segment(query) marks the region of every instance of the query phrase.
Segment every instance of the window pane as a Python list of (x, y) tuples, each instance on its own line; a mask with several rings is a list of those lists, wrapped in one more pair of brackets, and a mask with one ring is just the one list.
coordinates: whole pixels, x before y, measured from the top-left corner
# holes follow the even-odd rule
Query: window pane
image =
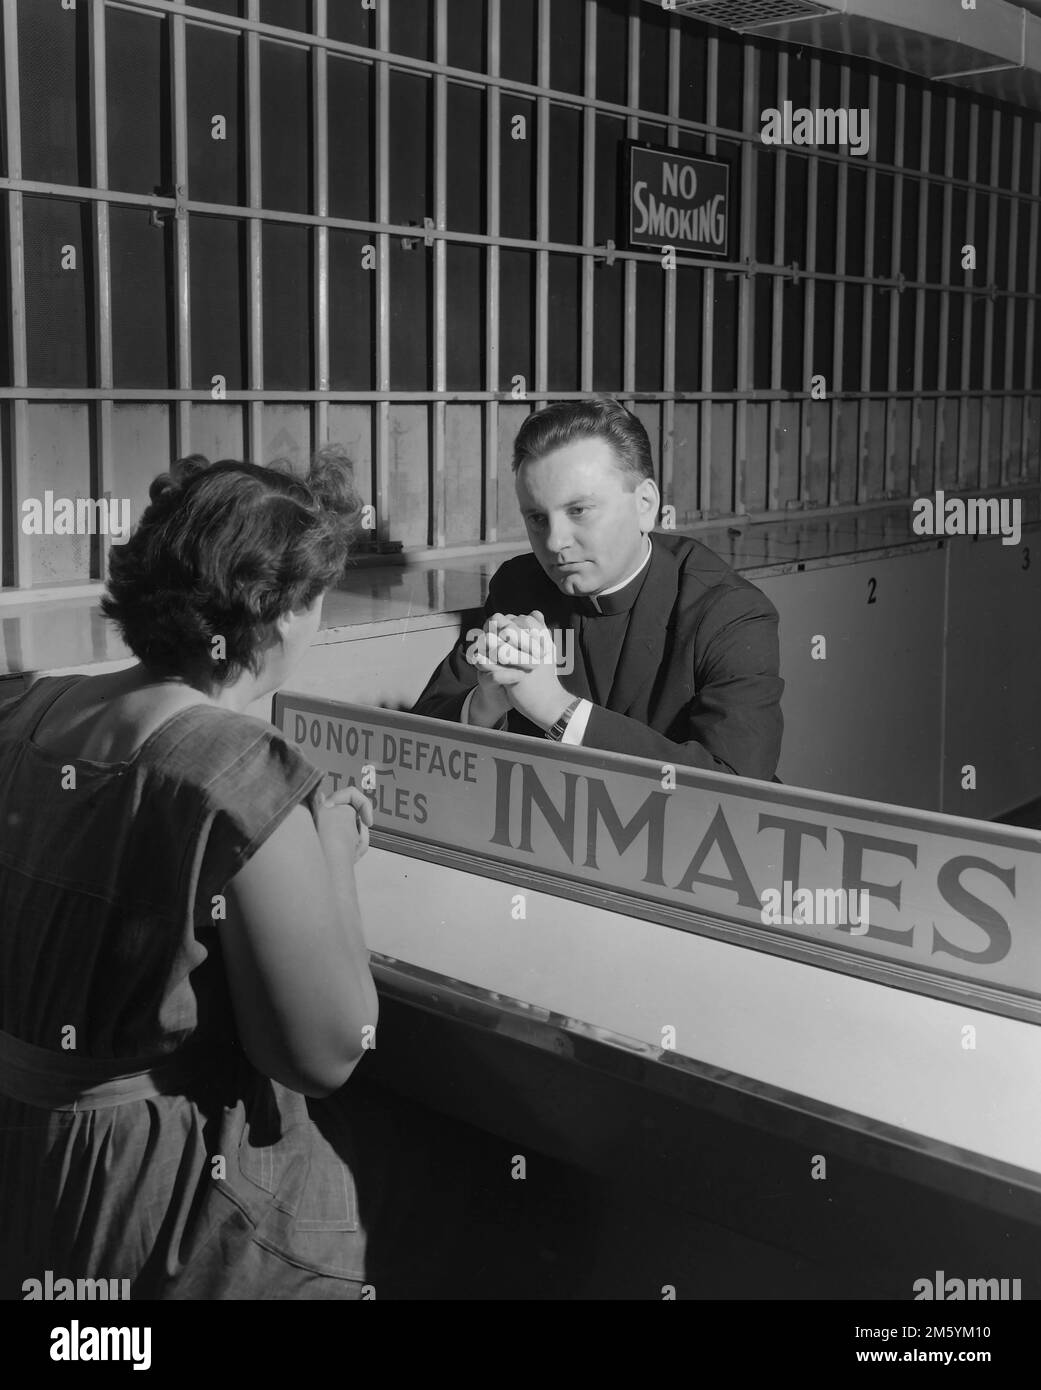
[(609, 0), (598, 5), (596, 31), (596, 95), (600, 100), (622, 104), (626, 104), (627, 90), (628, 20), (626, 6), (617, 0)]
[(395, 390), (427, 390), (431, 388), (431, 334), (429, 252), (420, 241), (410, 250), (405, 250), (400, 239), (393, 236), (390, 240), (390, 356), (391, 380)]
[(830, 274), (835, 271), (838, 189), (838, 166), (825, 161), (819, 161), (817, 170), (816, 215), (816, 269)]
[(514, 376), (522, 376), (528, 387), (532, 387), (534, 380), (534, 253), (503, 249), (500, 253), (500, 390), (510, 390)]
[(13, 380), (10, 335), (7, 328), (11, 320), (9, 262), (8, 258), (9, 244), (9, 195), (5, 192), (0, 192), (0, 325), (4, 326), (0, 331), (0, 385), (11, 385)]
[(782, 335), (781, 388), (788, 391), (803, 392), (808, 387), (803, 378), (803, 329), (805, 306), (805, 281), (800, 280), (797, 284), (789, 280), (784, 282)]
[(539, 68), (536, 62), (535, 23), (536, 5), (539, 0), (511, 0), (502, 9), (502, 57), (499, 64), (502, 75), (516, 82), (534, 82)]
[(759, 263), (772, 265), (775, 259), (774, 242), (777, 160), (776, 155), (764, 149), (756, 151), (756, 199), (757, 215), (755, 219), (755, 257)]
[(21, 3), (17, 7), (23, 178), (72, 185), (92, 182), (89, 137), (90, 90), (88, 60), (89, 29), (86, 5), (71, 11), (62, 9), (60, 4)]
[(886, 76), (880, 76), (878, 87), (878, 104), (876, 110), (872, 112), (870, 125), (871, 135), (871, 147), (868, 157), (881, 163), (893, 164), (895, 157), (896, 95), (896, 82)]
[(374, 46), (376, 42), (375, 19), (374, 11), (361, 8), (361, 4), (342, 3), (342, 0), (334, 0), (334, 3), (327, 5), (327, 29), (329, 37), (337, 41), (366, 46)]
[(954, 178), (964, 179), (968, 178), (970, 146), (969, 132), (970, 128), (969, 114), (970, 106), (968, 100), (955, 98), (953, 169)]
[(366, 234), (329, 229), (330, 383), (332, 390), (369, 390), (375, 387), (375, 340), (374, 295), (375, 271), (363, 269), (363, 248), (369, 242)]
[(719, 31), (717, 103), (717, 124), (727, 129), (739, 130), (743, 127), (744, 41), (724, 31)]
[(35, 386), (95, 386), (94, 337), (95, 304), (92, 251), (92, 218), (89, 206), (65, 200), (24, 196), (24, 218), (26, 321), (29, 384)]
[(829, 397), (835, 387), (832, 377), (834, 344), (835, 285), (829, 282), (817, 281), (814, 287), (813, 335), (811, 363), (813, 373), (823, 375), (826, 379)]
[[(242, 45), (238, 36), (189, 24), (186, 39), (188, 130), (189, 194), (192, 200), (239, 206), (245, 202), (246, 134)], [(214, 120), (219, 116), (224, 117), (224, 126)]]
[(582, 172), (582, 127), (580, 113), (576, 110), (555, 106), (551, 108), (550, 123), (549, 240), (577, 244), (581, 242)]
[(915, 353), (916, 302), (918, 296), (910, 291), (905, 291), (899, 298), (898, 362), (897, 381), (897, 389), (903, 391), (912, 390), (914, 385)]
[(618, 207), (619, 189), (625, 186), (621, 157), (625, 132), (624, 120), (598, 115), (595, 130), (595, 148), (594, 239), (597, 245), (604, 245), (607, 239), (614, 239), (618, 245), (622, 243), (622, 229), (619, 224)]
[[(260, 20), (264, 23), (285, 28), (289, 28), (308, 32), (311, 27), (310, 0), (260, 0)], [(329, 8), (334, 9), (342, 7), (335, 1)]]
[(264, 383), (266, 389), (309, 390), (313, 383), (313, 351), (311, 335), (312, 234), (309, 228), (268, 222), (263, 226), (263, 275)]
[(701, 328), (703, 317), (704, 271), (693, 267), (677, 266), (677, 326), (675, 353), (676, 389), (680, 391), (699, 391), (701, 387)]
[(550, 7), (550, 86), (557, 90), (578, 93), (583, 92), (584, 60), (584, 0), (556, 0)]
[(916, 180), (905, 180), (903, 192), (900, 259), (899, 270), (909, 279), (917, 279), (919, 217), (920, 182)]
[(845, 220), (846, 230), (846, 274), (860, 276), (865, 273), (865, 226), (867, 206), (866, 197), (866, 174), (864, 170), (850, 167), (847, 173), (847, 211)]
[(928, 391), (938, 389), (938, 373), (940, 342), (941, 310), (941, 295), (939, 291), (927, 291), (925, 295), (925, 306), (923, 316), (923, 344), (921, 357), (922, 379), (922, 389)]
[(948, 390), (960, 390), (962, 381), (962, 360), (963, 326), (965, 297), (961, 294), (950, 295), (950, 306), (947, 349), (947, 379), (945, 385)]
[(446, 206), (448, 226), (454, 230), (476, 233), (484, 231), (486, 188), (485, 177), (486, 145), (485, 96), (481, 90), (452, 83), (447, 87), (447, 153)]
[[(514, 97), (504, 91), (502, 96), (500, 142), (501, 230), (502, 236), (529, 239), (536, 236), (535, 131), (535, 102)], [(524, 139), (514, 139), (513, 131), (524, 134)], [(518, 118), (523, 121), (523, 128), (518, 122)]]
[(997, 171), (992, 169), (991, 149), (992, 143), (993, 124), (996, 119), (996, 113), (984, 105), (979, 108), (978, 126), (976, 182), (981, 186), (990, 184), (995, 181)]
[(224, 376), (228, 390), (242, 390), (247, 384), (246, 294), (246, 228), (237, 221), (194, 214), (189, 219), (191, 295), (192, 379), (195, 389), (211, 388), (213, 375)]
[(174, 368), (172, 295), (173, 283), (173, 218), (164, 219), (161, 229), (152, 224), (148, 210), (115, 206), (110, 207), (113, 359), (113, 378), (116, 388), (175, 387)]
[(311, 211), (311, 190), (310, 91), (308, 54), (305, 50), (282, 44), (263, 42), (260, 47), (260, 100), (262, 199), (264, 207), (302, 213)]
[(537, 75), (536, 16), (537, 10), (537, 0), (510, 0), (510, 3), (501, 6), (501, 71), (503, 76), (513, 80), (535, 83)]
[(448, 390), (481, 390), (484, 386), (485, 339), (483, 303), (483, 253), (481, 247), (449, 244), (446, 250), (446, 291), (447, 307), (446, 344), (446, 384)]
[(207, 9), (234, 17), (244, 17), (246, 0), (193, 0), (193, 4), (198, 8)]
[(624, 304), (624, 276), (623, 263), (619, 261), (610, 266), (600, 263), (595, 267), (594, 278), (593, 390), (613, 393), (621, 389), (623, 381)]
[(548, 390), (574, 391), (579, 389), (580, 339), (580, 262), (577, 257), (550, 254), (548, 258), (549, 264), (548, 307), (550, 327), (548, 350)]
[(875, 208), (873, 249), (874, 253), (874, 273), (876, 277), (888, 277), (892, 274), (893, 254), (893, 207), (894, 191), (892, 175), (879, 173), (876, 178)]
[(738, 283), (737, 278), (729, 278), (723, 273), (714, 274), (713, 389), (717, 391), (734, 391), (737, 386), (737, 367)]
[(796, 262), (803, 268), (806, 264), (807, 188), (808, 161), (804, 158), (789, 155), (786, 162), (785, 223), (784, 265)]
[(640, 88), (639, 104), (642, 109), (665, 112), (668, 108), (668, 64), (669, 22), (660, 9), (643, 6), (639, 8), (640, 59), (639, 66)]
[(1032, 385), (1025, 380), (1025, 359), (1027, 339), (1027, 304), (1021, 300), (1012, 303), (1010, 310), (1014, 317), (1011, 384), (1013, 389), (1027, 389)]
[(929, 234), (926, 239), (926, 277), (929, 282), (935, 284), (941, 283), (946, 279), (945, 268), (947, 261), (946, 251), (941, 233), (943, 222), (944, 192), (943, 184), (930, 184), (928, 199), (928, 224)]
[(947, 100), (941, 90), (935, 91), (928, 91), (930, 106), (930, 116), (929, 163), (930, 171), (937, 174), (945, 174), (946, 148)]
[(106, 17), (107, 65), (108, 81), (107, 104), (109, 184), (114, 189), (151, 194), (160, 188), (169, 195), (172, 191), (169, 66), (166, 20), (158, 17), (110, 8)]
[(432, 213), (430, 144), (432, 125), (431, 84), (429, 78), (393, 71), (390, 75), (390, 109), (395, 114), (390, 124), (389, 153), (390, 219), (392, 223), (422, 226), (424, 217)]
[(771, 386), (773, 331), (773, 276), (758, 276), (754, 282), (753, 388), (757, 390), (769, 390)]
[(905, 102), (904, 148), (901, 162), (904, 168), (916, 170), (922, 168), (921, 153), (922, 118), (923, 102), (921, 88), (913, 84), (904, 82)]
[(1011, 210), (1011, 200), (1003, 197), (997, 199), (996, 236), (996, 257), (995, 280), (1000, 287), (1012, 288), (1014, 268), (1009, 259)]
[(447, 7), (448, 26), (447, 41), (447, 60), (449, 65), (482, 73), (486, 68), (487, 22), (487, 7), (484, 0), (453, 0)]
[(989, 381), (982, 380), (981, 385), (986, 389), (999, 391), (1004, 388), (1006, 361), (1006, 332), (1010, 302), (1000, 296), (995, 302), (993, 308), (993, 349), (991, 377)]
[(368, 63), (330, 56), (327, 68), (328, 82), (329, 194), (331, 216), (367, 221), (374, 220), (372, 190), (374, 186), (373, 95), (372, 68)]
[(860, 391), (861, 379), (863, 355), (862, 333), (865, 308), (865, 296), (871, 292), (859, 286), (851, 286), (845, 290), (845, 322), (842, 346), (843, 356), (842, 383), (844, 391)]
[(635, 373), (635, 388), (641, 391), (661, 391), (663, 387), (663, 355), (664, 275), (659, 263), (638, 262), (637, 267), (637, 290)]
[(389, 8), (390, 51), (426, 60), (433, 60), (433, 5), (427, 0), (393, 0)]
[(889, 387), (889, 365), (890, 313), (892, 301), (892, 292), (876, 288), (869, 290), (871, 297), (872, 315), (871, 366), (870, 386), (873, 391), (887, 391)]

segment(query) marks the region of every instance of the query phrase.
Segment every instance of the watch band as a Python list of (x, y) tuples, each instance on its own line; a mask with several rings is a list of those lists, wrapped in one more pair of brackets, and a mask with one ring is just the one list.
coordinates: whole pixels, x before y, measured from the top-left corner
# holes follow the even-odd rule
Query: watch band
[(575, 697), (551, 727), (545, 732), (545, 737), (553, 741), (561, 741), (568, 724), (581, 702), (580, 697)]

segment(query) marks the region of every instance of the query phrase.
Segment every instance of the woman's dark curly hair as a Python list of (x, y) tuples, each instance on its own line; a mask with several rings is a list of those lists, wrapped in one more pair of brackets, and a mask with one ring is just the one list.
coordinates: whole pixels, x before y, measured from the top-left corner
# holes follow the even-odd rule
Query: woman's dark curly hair
[[(103, 613), (118, 624), (123, 640), (144, 665), (157, 674), (224, 684), (246, 668), (256, 674), (272, 622), (292, 609), (308, 605), (342, 576), (363, 504), (354, 487), (352, 464), (338, 445), (317, 452), (305, 479), (290, 473), (286, 464), (267, 467), (226, 459), (212, 464), (198, 454), (178, 461), (150, 485), (150, 502), (127, 544), (110, 548), (108, 592), (101, 603)], [(214, 659), (217, 637), (224, 638), (224, 659)]]

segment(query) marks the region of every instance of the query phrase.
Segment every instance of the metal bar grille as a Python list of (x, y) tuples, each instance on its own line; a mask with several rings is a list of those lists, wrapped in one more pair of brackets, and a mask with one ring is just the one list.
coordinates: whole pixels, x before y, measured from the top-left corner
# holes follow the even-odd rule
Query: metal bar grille
[[(432, 440), (432, 469), (429, 538), (435, 547), (443, 548), (446, 540), (445, 405), (443, 399), (434, 402)], [(447, 79), (441, 73), (434, 80), (434, 220), (436, 228), (445, 228), (447, 220)], [(434, 244), (434, 342), (433, 383), (435, 392), (444, 392), (446, 387), (447, 317), (447, 292), (446, 243), (439, 239)], [(435, 51), (440, 65), (447, 56), (447, 0), (435, 0)]]
[[(15, 392), (20, 392), (28, 383), (23, 202), (22, 193), (11, 191), (8, 205), (8, 224), (10, 284), (12, 377)], [(29, 538), (16, 523), (20, 514), (19, 502), (32, 494), (27, 405), (23, 395), (14, 395), (10, 433), (12, 458), (7, 465), (15, 480), (11, 524), (13, 539), (13, 577), (15, 585), (27, 587), (33, 583), (33, 562)], [(3, 0), (4, 32), (4, 56), (6, 107), (5, 114), (7, 167), (12, 178), (20, 178), (22, 170), (19, 59), (17, 27), (17, 0)], [(6, 489), (0, 488), (0, 500)]]
[[(625, 135), (637, 139), (643, 123), (665, 128), (664, 142), (675, 149), (686, 135), (702, 136), (709, 156), (724, 139), (740, 151), (731, 186), (740, 188), (740, 230), (733, 262), (677, 254), (680, 273), (701, 278), (700, 373), (696, 381), (678, 380), (678, 273), (663, 272), (660, 325), (645, 318), (641, 290), (660, 253), (615, 249), (622, 268), (622, 354), (616, 394), (659, 404), (661, 431), (660, 475), (665, 501), (677, 490), (675, 442), (678, 403), (696, 404), (697, 507), (703, 515), (746, 506), (751, 413), (768, 409), (767, 439), (800, 399), (803, 444), (810, 445), (809, 377), (829, 368), (830, 470), (826, 485), (807, 471), (807, 446), (790, 481), (780, 478), (781, 456), (771, 447), (765, 505), (843, 502), (836, 485), (840, 416), (835, 402), (885, 399), (884, 492), (899, 492), (906, 474), (896, 468), (897, 403), (911, 401), (912, 459), (921, 445), (923, 402), (954, 402), (959, 481), (980, 481), (980, 451), (991, 438), (987, 411), (1001, 410), (1003, 461), (1015, 439), (1022, 455), (1002, 472), (1008, 482), (1035, 464), (1027, 431), (1036, 357), (1033, 347), (1038, 295), (1036, 255), (1030, 260), (1029, 285), (1004, 287), (1005, 334), (995, 339), (995, 301), (980, 292), (997, 279), (998, 196), (1010, 201), (1010, 265), (1022, 254), (1019, 210), (1027, 206), (1035, 249), (1041, 218), (1041, 141), (1035, 140), (1032, 173), (1019, 178), (1023, 118), (1003, 111), (992, 126), (989, 183), (977, 186), (975, 153), (965, 177), (954, 176), (954, 113), (970, 111), (970, 147), (978, 131), (978, 108), (967, 93), (922, 94), (922, 168), (909, 170), (904, 159), (905, 88), (897, 78), (897, 129), (892, 161), (857, 157), (868, 183), (867, 224), (874, 226), (876, 180), (893, 176), (893, 265), (876, 264), (869, 237), (864, 275), (848, 274), (846, 222), (851, 164), (848, 154), (818, 147), (807, 153), (807, 232), (801, 390), (782, 389), (786, 214), (790, 191), (785, 147), (763, 153), (757, 128), (759, 59), (769, 42), (743, 39), (743, 129), (720, 125), (720, 38), (705, 30), (704, 120), (683, 116), (682, 36), (690, 22), (668, 15), (666, 110), (641, 107), (641, 53), (651, 17), (638, 0), (627, 6), (624, 102), (605, 100), (598, 80), (600, 0), (584, 0), (581, 91), (553, 87), (551, 0), (537, 3), (535, 82), (502, 75), (502, 0), (488, 0), (484, 72), (450, 64), (452, 8), (445, 0), (428, 0), (436, 35), (432, 59), (392, 52), (389, 5), (375, 6), (375, 47), (329, 38), (330, 0), (312, 0), (310, 33), (262, 22), (260, 0), (248, 0), (245, 16), (226, 15), (178, 0), (90, 0), (87, 97), (81, 115), (91, 131), (89, 186), (26, 178), (22, 157), (17, 0), (3, 0), (7, 176), (0, 183), (6, 196), (12, 373), (0, 391), (11, 425), (1, 493), (17, 503), (31, 493), (33, 402), (85, 402), (90, 420), (92, 484), (100, 496), (111, 484), (113, 423), (122, 404), (145, 402), (173, 415), (176, 451), (192, 450), (194, 410), (212, 396), (193, 371), (191, 241), (194, 218), (228, 219), (246, 231), (245, 389), (225, 392), (228, 413), (242, 412), (246, 452), (263, 461), (267, 405), (305, 406), (312, 443), (328, 440), (331, 404), (367, 404), (373, 428), (372, 489), (380, 541), (394, 538), (394, 406), (411, 402), (429, 406), (427, 543), (443, 550), (452, 531), (449, 500), (460, 486), (446, 445), (450, 403), (479, 410), (484, 459), (464, 461), (482, 480), (477, 541), (498, 541), (500, 405), (511, 393), (502, 376), (502, 267), (507, 252), (533, 266), (535, 302), (534, 378), (525, 384), (529, 401), (577, 397), (598, 383), (597, 336), (618, 328), (598, 321), (597, 164), (601, 121), (623, 119)], [(57, 387), (30, 382), (23, 217), (26, 197), (69, 201), (90, 210), (96, 299), (90, 322), (97, 376)], [(391, 223), (392, 73), (422, 77), (432, 89), (434, 115), (428, 232), (433, 337), (430, 379), (424, 389), (399, 390), (391, 350), (392, 237), (416, 236), (415, 228)], [(167, 33), (171, 105), (169, 152), (174, 188), (151, 193), (110, 186), (106, 38), (112, 12), (153, 16)], [(173, 384), (149, 390), (114, 385), (112, 209), (146, 209), (173, 220)], [(205, 201), (189, 186), (189, 26), (236, 36), (244, 51), (246, 100), (245, 197), (241, 203)], [(313, 200), (303, 211), (266, 207), (264, 184), (261, 56), (280, 43), (306, 52), (311, 80), (307, 123)], [(277, 225), (305, 228), (314, 254), (308, 379), (293, 389), (266, 387), (264, 317), (265, 239)], [(361, 234), (375, 246), (374, 389), (332, 390), (332, 244), (337, 233)], [(332, 216), (331, 166), (336, 150), (330, 105), (330, 56), (374, 74), (375, 183), (366, 216)], [(484, 92), (486, 152), (482, 226), (464, 231), (449, 224), (449, 94), (453, 83)], [(535, 236), (502, 236), (499, 145), (503, 95), (535, 101)], [(481, 247), (485, 354), (469, 388), (449, 390), (449, 277), (454, 247)], [(574, 243), (550, 239), (555, 188), (549, 166), (559, 110), (579, 112), (581, 147), (580, 229)], [(578, 391), (550, 389), (554, 318), (549, 291), (565, 258), (579, 267)], [(952, 224), (953, 194), (964, 189), (970, 214), (988, 218), (988, 261), (977, 276), (954, 277), (955, 253), (949, 251), (937, 283), (928, 281), (931, 245), (972, 239)], [(715, 390), (715, 285), (736, 274), (738, 331), (736, 390)], [(754, 266), (758, 162), (769, 157), (777, 169), (772, 263)], [(821, 173), (828, 163), (837, 169), (833, 272), (815, 265)], [(904, 190), (910, 179), (919, 187), (916, 277), (895, 294), (899, 269)], [(23, 587), (34, 583), (29, 539), (7, 518), (4, 577)], [(940, 296), (939, 377), (935, 390), (923, 390), (926, 316), (935, 293)], [(813, 341), (818, 294), (834, 286), (834, 354), (823, 363)], [(913, 294), (915, 358), (911, 388), (899, 391), (901, 304)], [(843, 380), (849, 296), (862, 307), (860, 380)], [(948, 107), (946, 160), (942, 172), (928, 167), (933, 100)], [(956, 314), (963, 327), (958, 388), (947, 389), (948, 329)], [(753, 343), (760, 332), (770, 332), (770, 385), (755, 388)], [(648, 381), (638, 357), (650, 331), (661, 345), (661, 379)], [(970, 329), (983, 322), (982, 386), (971, 389)], [(755, 322), (760, 275), (770, 277), (773, 324)], [(881, 303), (888, 304), (888, 355), (872, 375), (872, 335), (885, 331)], [(1013, 359), (1023, 313), (1027, 327), (1023, 385)], [(1013, 187), (1001, 187), (998, 154), (1012, 146)], [(779, 101), (788, 89), (788, 49), (779, 51)], [(820, 101), (821, 59), (811, 59), (811, 102)], [(716, 465), (713, 496), (712, 454), (725, 439), (731, 470)], [(930, 215), (932, 186), (943, 189), (942, 226)], [(948, 455), (938, 406), (934, 462)], [(850, 66), (843, 64), (841, 101), (849, 107)], [(868, 498), (859, 455), (854, 497)], [(92, 557), (93, 576), (105, 565), (103, 541)], [(869, 104), (877, 110), (878, 78), (871, 76)], [(992, 371), (1002, 344), (1005, 362), (995, 382)], [(968, 424), (983, 420), (978, 450)]]
[[(263, 267), (263, 223), (251, 216), (248, 222), (248, 379), (252, 391), (262, 392), (264, 380)], [(262, 208), (262, 166), (260, 100), (260, 35), (255, 27), (246, 32), (246, 98), (248, 141), (247, 196), (250, 209)], [(264, 460), (263, 407), (260, 400), (251, 400), (249, 406), (248, 451), (257, 463)], [(255, 21), (259, 20), (259, 0), (247, 0), (249, 19)]]
[[(498, 146), (500, 126), (500, 90), (493, 82), (487, 93), (486, 159), (486, 229), (490, 242), (486, 255), (486, 386), (489, 393), (497, 393), (500, 385), (500, 258), (497, 240), (500, 226), (500, 163)], [(483, 502), (481, 535), (493, 544), (498, 538), (499, 410), (496, 399), (489, 399), (485, 412), (485, 448)], [(501, 0), (487, 0), (487, 65), (489, 75), (493, 77), (499, 72), (501, 40)]]
[[(377, 388), (382, 393), (389, 393), (391, 386), (390, 334), (390, 238), (386, 232), (380, 232), (377, 239), (377, 264), (378, 268), (376, 345), (377, 359)], [(389, 142), (390, 122), (389, 99), (389, 64), (383, 60), (376, 67), (376, 119), (377, 219), (384, 223), (389, 222)], [(388, 396), (382, 394), (377, 405), (373, 495), (375, 505), (378, 541), (388, 539), (390, 491), (390, 406)], [(384, 55), (389, 49), (389, 11), (386, 5), (377, 8), (377, 47)]]
[[(108, 187), (107, 70), (106, 63), (106, 14), (104, 4), (94, 3), (90, 11), (91, 156), (94, 182), (100, 190)], [(112, 294), (111, 240), (108, 202), (99, 201), (94, 204), (94, 251), (98, 302), (96, 330), (97, 381), (102, 390), (113, 386)], [(91, 495), (100, 498), (109, 495), (109, 478), (112, 460), (113, 404), (103, 399), (96, 408), (93, 434)], [(91, 577), (106, 575), (110, 537), (101, 534), (92, 537)]]
[[(328, 217), (329, 209), (329, 123), (327, 50), (316, 45), (311, 52), (313, 83), (312, 110), (312, 132), (315, 214), (322, 218)], [(329, 228), (319, 225), (314, 232), (314, 323), (313, 328), (314, 382), (319, 391), (328, 392), (330, 385), (330, 291)], [(315, 441), (319, 446), (329, 440), (328, 400), (321, 399), (316, 406)], [(314, 0), (314, 24), (316, 35), (324, 36), (327, 29), (327, 0)]]

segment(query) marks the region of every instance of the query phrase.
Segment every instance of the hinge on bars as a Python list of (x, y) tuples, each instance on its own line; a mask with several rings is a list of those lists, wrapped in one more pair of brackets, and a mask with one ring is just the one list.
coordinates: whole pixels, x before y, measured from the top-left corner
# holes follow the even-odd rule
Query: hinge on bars
[[(424, 246), (430, 249), (434, 244), (435, 222), (429, 217), (424, 217), (422, 225), (423, 230), (422, 241)], [(407, 251), (413, 250), (421, 239), (417, 237), (402, 237), (402, 248)], [(409, 225), (417, 227), (420, 225), (411, 220)]]
[(187, 215), (186, 200), (186, 189), (184, 185), (177, 185), (171, 193), (159, 188), (154, 190), (159, 196), (174, 199), (175, 205), (174, 210), (153, 208), (150, 211), (149, 221), (151, 226), (162, 229), (163, 225), (163, 219), (172, 217), (176, 220), (181, 220)]
[(797, 285), (801, 275), (800, 264), (794, 260), (789, 269), (789, 274), (792, 281), (793, 285)]
[(756, 261), (749, 257), (745, 257), (742, 263), (744, 269), (726, 272), (725, 277), (727, 281), (732, 281), (739, 277), (748, 278), (752, 278), (756, 276), (758, 272), (758, 266)]
[(615, 255), (617, 248), (613, 239), (607, 239), (604, 249), (598, 249), (598, 253), (595, 258), (598, 261), (602, 260), (605, 265), (609, 267), (613, 266), (615, 262)]
[(899, 272), (893, 286), (897, 293), (902, 294), (906, 287), (906, 278), (903, 272)]

